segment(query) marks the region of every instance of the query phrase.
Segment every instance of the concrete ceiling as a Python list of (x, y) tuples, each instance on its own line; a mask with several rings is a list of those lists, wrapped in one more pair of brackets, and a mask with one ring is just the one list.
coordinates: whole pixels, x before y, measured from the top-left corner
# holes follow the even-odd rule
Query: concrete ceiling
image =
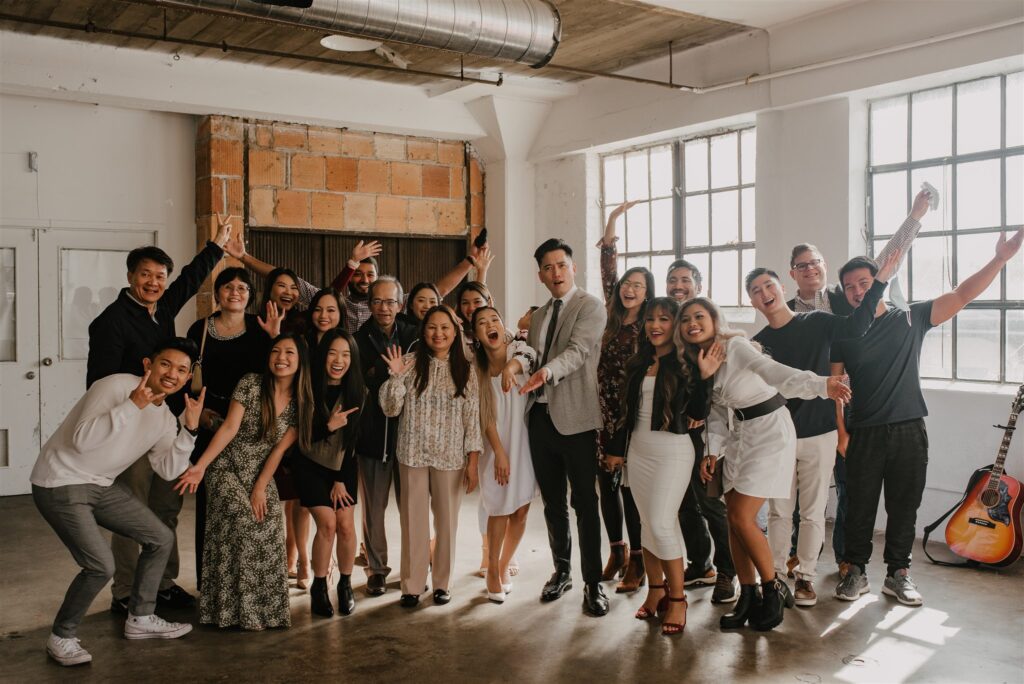
[(859, 2), (864, 0), (644, 0), (649, 4), (673, 10), (755, 27), (766, 28), (816, 13)]

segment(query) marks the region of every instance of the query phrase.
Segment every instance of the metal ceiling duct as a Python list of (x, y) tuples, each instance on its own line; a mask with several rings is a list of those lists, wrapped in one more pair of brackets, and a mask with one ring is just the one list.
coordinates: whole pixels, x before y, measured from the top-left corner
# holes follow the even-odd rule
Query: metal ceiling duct
[(561, 26), (559, 12), (549, 0), (313, 0), (309, 8), (274, 6), (246, 0), (149, 0), (148, 4), (271, 21), (315, 30), (452, 51), (458, 53), (527, 64), (535, 68), (545, 66), (553, 57), (560, 41)]

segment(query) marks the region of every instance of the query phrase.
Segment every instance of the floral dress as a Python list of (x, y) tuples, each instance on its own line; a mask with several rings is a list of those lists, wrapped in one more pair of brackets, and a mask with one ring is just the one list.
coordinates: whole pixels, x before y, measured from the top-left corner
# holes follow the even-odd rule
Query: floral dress
[[(202, 573), (203, 581), (200, 604), (200, 622), (221, 627), (236, 626), (251, 630), (290, 626), (290, 619), (284, 523), (281, 503), (273, 480), (266, 488), (266, 513), (263, 522), (256, 522), (250, 503), (251, 491), (277, 439), (261, 437), (260, 375), (248, 374), (239, 381), (232, 398), (243, 406), (244, 414), (236, 436), (210, 465), (205, 478), (207, 489), (207, 515)], [(281, 436), (296, 423), (296, 408), (293, 400), (275, 420), (275, 434)]]

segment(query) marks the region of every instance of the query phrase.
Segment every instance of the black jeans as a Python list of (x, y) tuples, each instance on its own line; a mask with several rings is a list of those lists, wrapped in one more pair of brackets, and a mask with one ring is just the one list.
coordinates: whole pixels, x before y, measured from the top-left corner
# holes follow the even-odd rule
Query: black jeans
[(845, 464), (846, 469), (847, 505), (845, 524), (844, 559), (863, 568), (869, 563), (873, 548), (872, 539), (879, 499), (883, 492), (887, 520), (885, 534), (884, 558), (889, 574), (910, 567), (912, 546), (915, 538), (916, 517), (925, 485), (928, 460), (928, 440), (924, 420), (917, 419), (903, 422), (853, 429), (851, 433)]
[(546, 404), (537, 403), (530, 410), (528, 428), (533, 466), (544, 504), (544, 512), (554, 564), (557, 571), (569, 572), (571, 567), (571, 537), (567, 499), (567, 481), (571, 488), (571, 502), (577, 518), (583, 582), (592, 583), (600, 582), (602, 572), (600, 520), (596, 484), (598, 466), (597, 461), (595, 431), (589, 431), (568, 435), (560, 434), (551, 421)]
[(696, 460), (689, 488), (683, 500), (679, 513), (679, 519), (689, 563), (707, 570), (711, 568), (712, 539), (714, 543), (714, 564), (718, 571), (731, 577), (736, 575), (730, 551), (725, 502), (719, 497), (709, 497), (700, 478), (700, 458)]
[(625, 519), (625, 524), (630, 550), (641, 550), (641, 525), (639, 513), (629, 487), (621, 486), (616, 490), (612, 490), (612, 474), (600, 467), (598, 473), (598, 480), (600, 492), (600, 508), (603, 521), (610, 543), (622, 542), (623, 538), (623, 519)]

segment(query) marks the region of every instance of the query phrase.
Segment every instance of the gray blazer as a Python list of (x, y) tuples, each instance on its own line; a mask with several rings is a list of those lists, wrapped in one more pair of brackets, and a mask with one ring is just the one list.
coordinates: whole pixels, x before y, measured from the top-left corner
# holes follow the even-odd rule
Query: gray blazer
[[(564, 304), (560, 313), (547, 362), (542, 366), (551, 370), (551, 378), (545, 385), (544, 391), (548, 400), (551, 419), (559, 434), (568, 435), (599, 429), (603, 424), (598, 400), (597, 371), (601, 341), (607, 319), (605, 306), (600, 299), (578, 288), (573, 297)], [(540, 327), (552, 304), (550, 300), (534, 312), (527, 343), (543, 355), (544, 340), (540, 335)], [(528, 412), (537, 398), (531, 393), (527, 405)]]

